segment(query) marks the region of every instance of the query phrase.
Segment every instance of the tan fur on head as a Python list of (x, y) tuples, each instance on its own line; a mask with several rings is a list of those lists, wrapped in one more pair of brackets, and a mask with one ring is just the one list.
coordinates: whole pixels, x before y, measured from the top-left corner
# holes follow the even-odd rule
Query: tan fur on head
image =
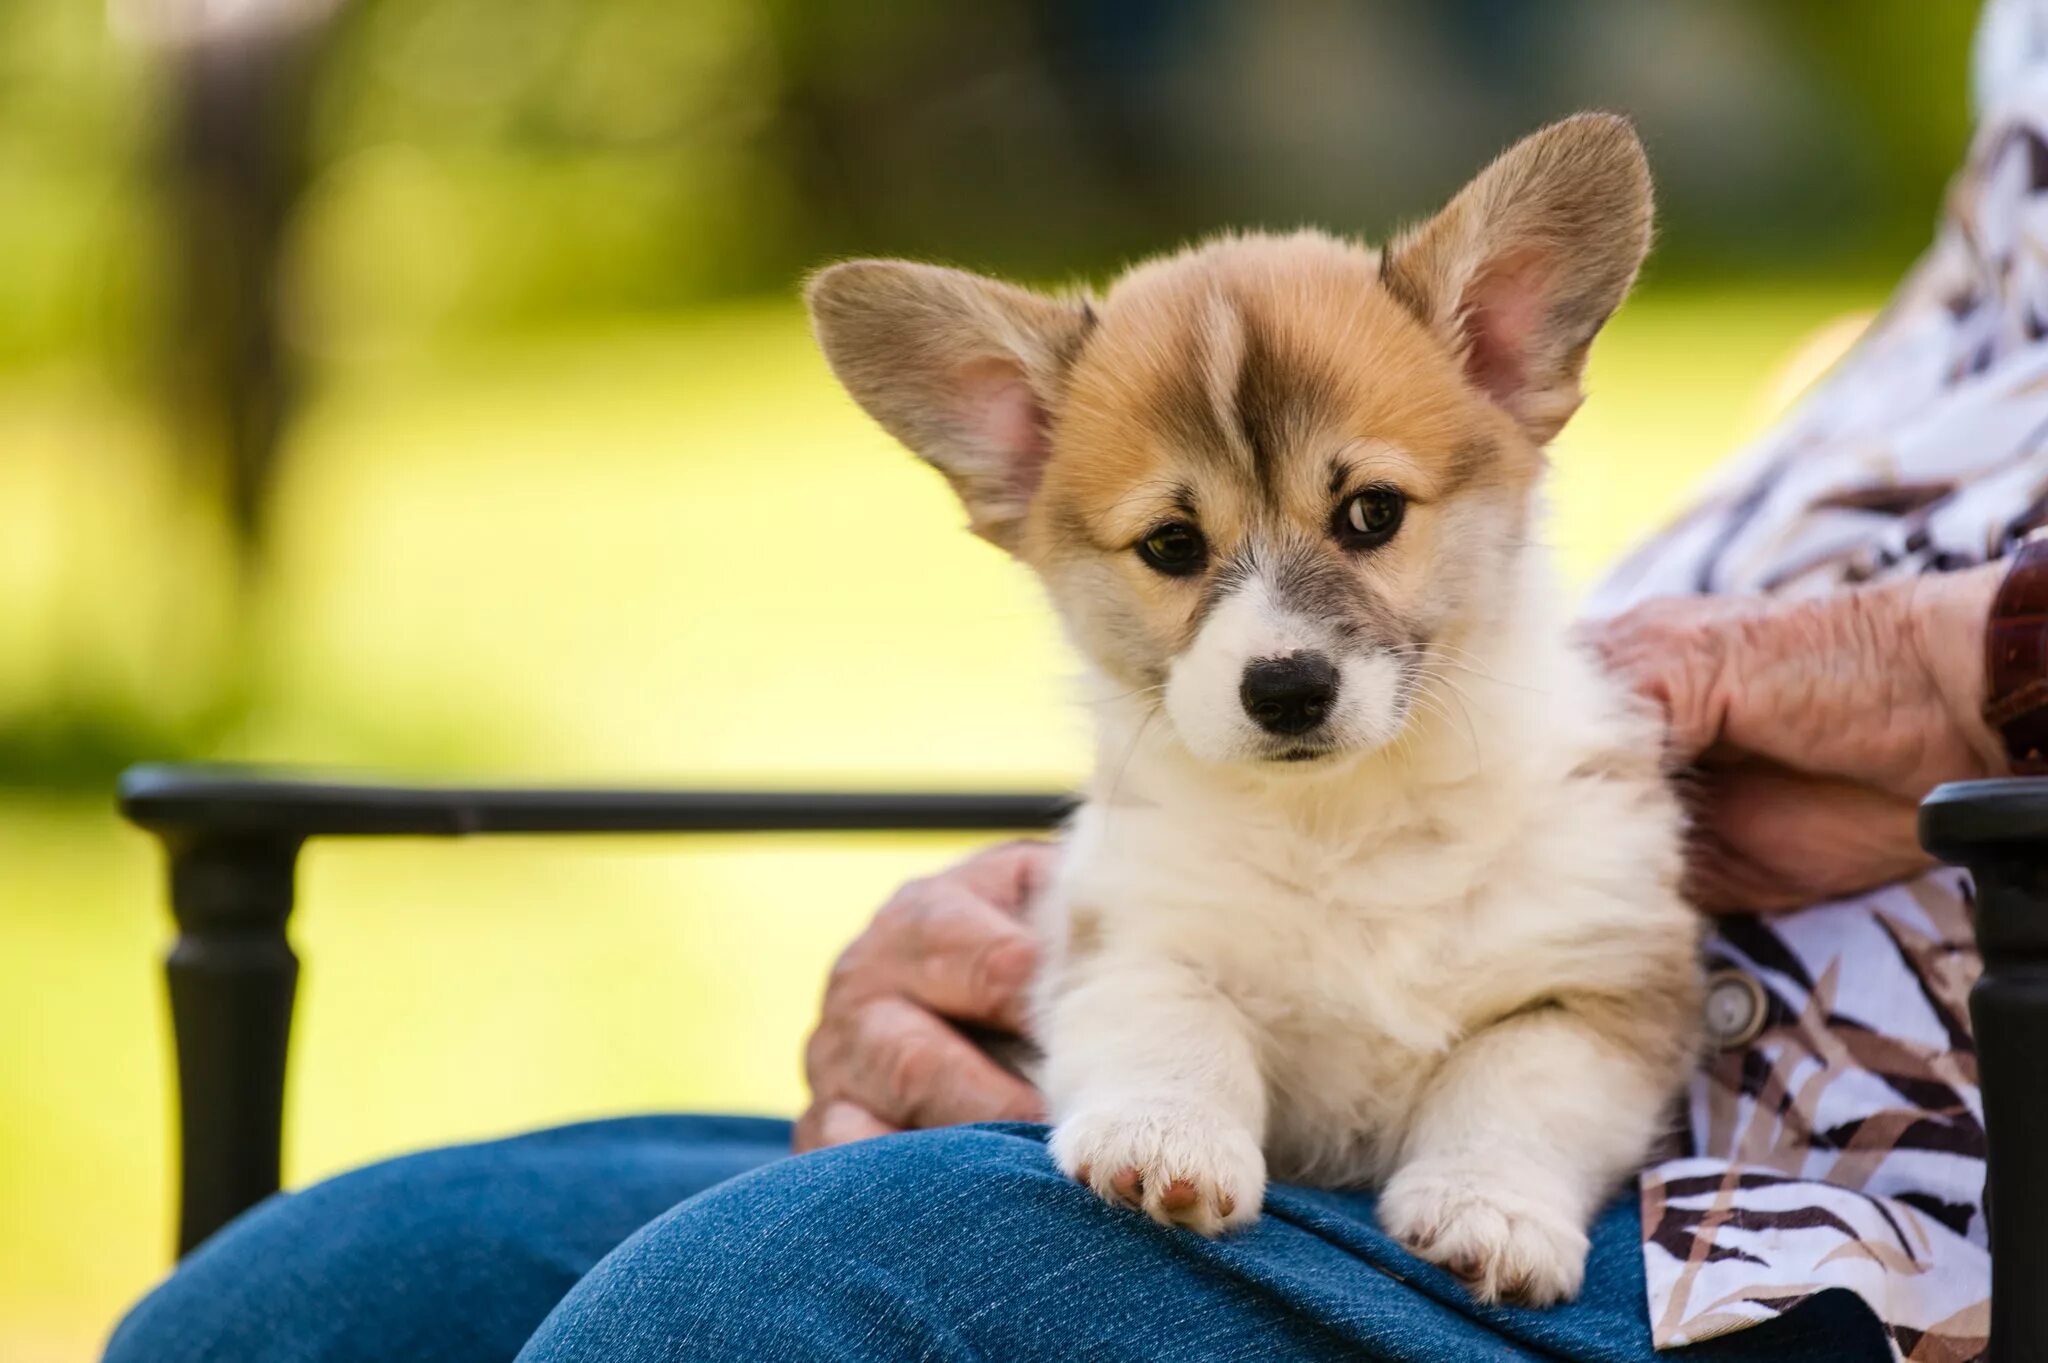
[[(1284, 330), (1313, 335), (1340, 361), (1394, 389), (1421, 367), (1411, 339), (1382, 314), (1390, 300), (1420, 323), (1462, 368), (1465, 376), (1540, 445), (1553, 436), (1580, 402), (1579, 379), (1590, 340), (1625, 295), (1649, 246), (1651, 187), (1641, 145), (1626, 119), (1586, 113), (1547, 127), (1502, 154), (1436, 217), (1401, 236), (1384, 256), (1313, 233), (1232, 238), (1139, 266), (1113, 288), (1104, 313), (1132, 337), (1116, 371), (1099, 362), (1089, 408), (1129, 399), (1154, 445), (1180, 434), (1196, 407), (1167, 389), (1199, 369), (1215, 394), (1242, 359), (1231, 320), (1232, 298), (1252, 297)], [(826, 358), (848, 391), (886, 429), (946, 474), (968, 508), (976, 531), (1016, 550), (1025, 511), (1051, 458), (1072, 368), (1094, 329), (1095, 313), (1086, 299), (1053, 297), (953, 269), (898, 261), (852, 261), (829, 267), (809, 281), (807, 299)]]
[[(1588, 114), (1545, 128), (1503, 154), (1429, 223), (1403, 236), (1387, 255), (1316, 231), (1225, 236), (1132, 268), (1097, 301), (1045, 295), (955, 270), (904, 262), (860, 261), (830, 267), (812, 279), (807, 295), (825, 356), (848, 390), (883, 426), (948, 476), (978, 532), (1024, 559), (1043, 577), (1076, 641), (1105, 675), (1124, 688), (1157, 688), (1190, 652), (1227, 593), (1257, 579), (1276, 584), (1275, 610), (1313, 615), (1357, 650), (1390, 659), (1487, 629), (1508, 546), (1525, 539), (1542, 445), (1579, 403), (1579, 375), (1591, 337), (1622, 297), (1648, 246), (1649, 188), (1640, 147), (1625, 120)], [(1397, 490), (1407, 510), (1397, 538), (1368, 552), (1348, 551), (1331, 529), (1342, 500), (1375, 485)], [(1348, 688), (1355, 701), (1376, 685), (1384, 705), (1339, 724), (1341, 747), (1387, 742), (1397, 729), (1408, 680), (1382, 671)], [(1198, 527), (1210, 556), (1199, 577), (1161, 576), (1137, 552), (1149, 533), (1174, 522)], [(1244, 749), (1240, 735), (1186, 733), (1235, 703), (1220, 679), (1174, 714), (1176, 730), (1211, 756)], [(1283, 635), (1239, 631), (1232, 647), (1278, 649)]]

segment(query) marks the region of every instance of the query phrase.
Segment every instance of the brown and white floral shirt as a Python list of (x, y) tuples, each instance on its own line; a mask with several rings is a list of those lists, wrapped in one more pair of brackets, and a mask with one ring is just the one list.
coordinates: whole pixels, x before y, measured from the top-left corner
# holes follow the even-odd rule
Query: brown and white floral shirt
[[(1979, 971), (1966, 876), (1946, 869), (1849, 899), (1769, 919), (1722, 919), (1707, 951), (1722, 983), (1723, 1029), (1755, 1034), (1720, 1051), (1689, 1089), (1689, 1151), (1648, 1168), (1641, 1181), (1649, 1308), (1659, 1348), (1707, 1339), (1766, 1319), (1823, 1290), (1855, 1292), (1887, 1326), (1900, 1358), (1970, 1361), (1984, 1355), (1989, 1321), (1982, 1106), (1965, 998)], [(1693, 509), (1621, 564), (1591, 602), (1600, 615), (1662, 593), (1825, 593), (1845, 584), (1964, 567), (2002, 556), (2048, 519), (2048, 0), (1991, 0), (1980, 23), (1975, 78), (1980, 124), (1932, 247), (1855, 350), (1779, 426), (1713, 478)]]

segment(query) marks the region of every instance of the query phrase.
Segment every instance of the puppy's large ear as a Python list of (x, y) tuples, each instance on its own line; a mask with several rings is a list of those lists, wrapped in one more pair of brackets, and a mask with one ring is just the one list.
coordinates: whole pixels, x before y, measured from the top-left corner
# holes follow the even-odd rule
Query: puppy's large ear
[(974, 531), (1012, 551), (1049, 451), (1049, 413), (1092, 318), (1085, 304), (1055, 299), (965, 272), (900, 261), (854, 261), (831, 266), (812, 278), (806, 292), (813, 326), (830, 366), (850, 394), (886, 430), (945, 474), (968, 511)]
[(1460, 357), (1468, 378), (1510, 413), (1538, 445), (1553, 437), (1582, 401), (1580, 381), (1590, 342), (1629, 289), (1650, 244), (1652, 212), (1651, 184), (1643, 148), (1628, 120), (1611, 114), (1581, 114), (1545, 127), (1504, 152), (1432, 220), (1402, 235), (1383, 255), (1382, 280), (1397, 299)]

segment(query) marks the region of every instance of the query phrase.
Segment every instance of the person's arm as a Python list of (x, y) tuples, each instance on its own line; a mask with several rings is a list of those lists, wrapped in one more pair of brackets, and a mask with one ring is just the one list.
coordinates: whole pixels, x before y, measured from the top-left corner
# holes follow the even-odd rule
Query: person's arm
[(1687, 769), (1694, 820), (1687, 892), (1702, 907), (1723, 912), (1797, 907), (1898, 878), (1931, 865), (1914, 836), (1915, 806), (1939, 782), (2002, 774), (2006, 768), (2001, 739), (1983, 719), (1985, 626), (2006, 565), (1994, 563), (1970, 570), (1912, 578), (1801, 601), (1748, 596), (1662, 599), (1588, 628), (1588, 637), (1609, 666), (1665, 711), (1672, 761)]

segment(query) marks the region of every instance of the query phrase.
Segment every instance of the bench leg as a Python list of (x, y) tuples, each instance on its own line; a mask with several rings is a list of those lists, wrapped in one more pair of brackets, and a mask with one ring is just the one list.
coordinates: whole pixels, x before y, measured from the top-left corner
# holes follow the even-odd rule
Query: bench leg
[(2036, 863), (1988, 860), (1972, 866), (1978, 896), (1977, 919), (1985, 970), (1970, 998), (1978, 1054), (1990, 1160), (1987, 1205), (1992, 1262), (1991, 1363), (2033, 1363), (2048, 1356), (2048, 1178), (2048, 870)]
[(178, 1253), (187, 1253), (231, 1218), (279, 1189), (285, 1073), (298, 963), (285, 932), (292, 905), (297, 838), (238, 835), (169, 839), (171, 902), (178, 933), (166, 962), (175, 1044), (180, 1120), (180, 1195)]

